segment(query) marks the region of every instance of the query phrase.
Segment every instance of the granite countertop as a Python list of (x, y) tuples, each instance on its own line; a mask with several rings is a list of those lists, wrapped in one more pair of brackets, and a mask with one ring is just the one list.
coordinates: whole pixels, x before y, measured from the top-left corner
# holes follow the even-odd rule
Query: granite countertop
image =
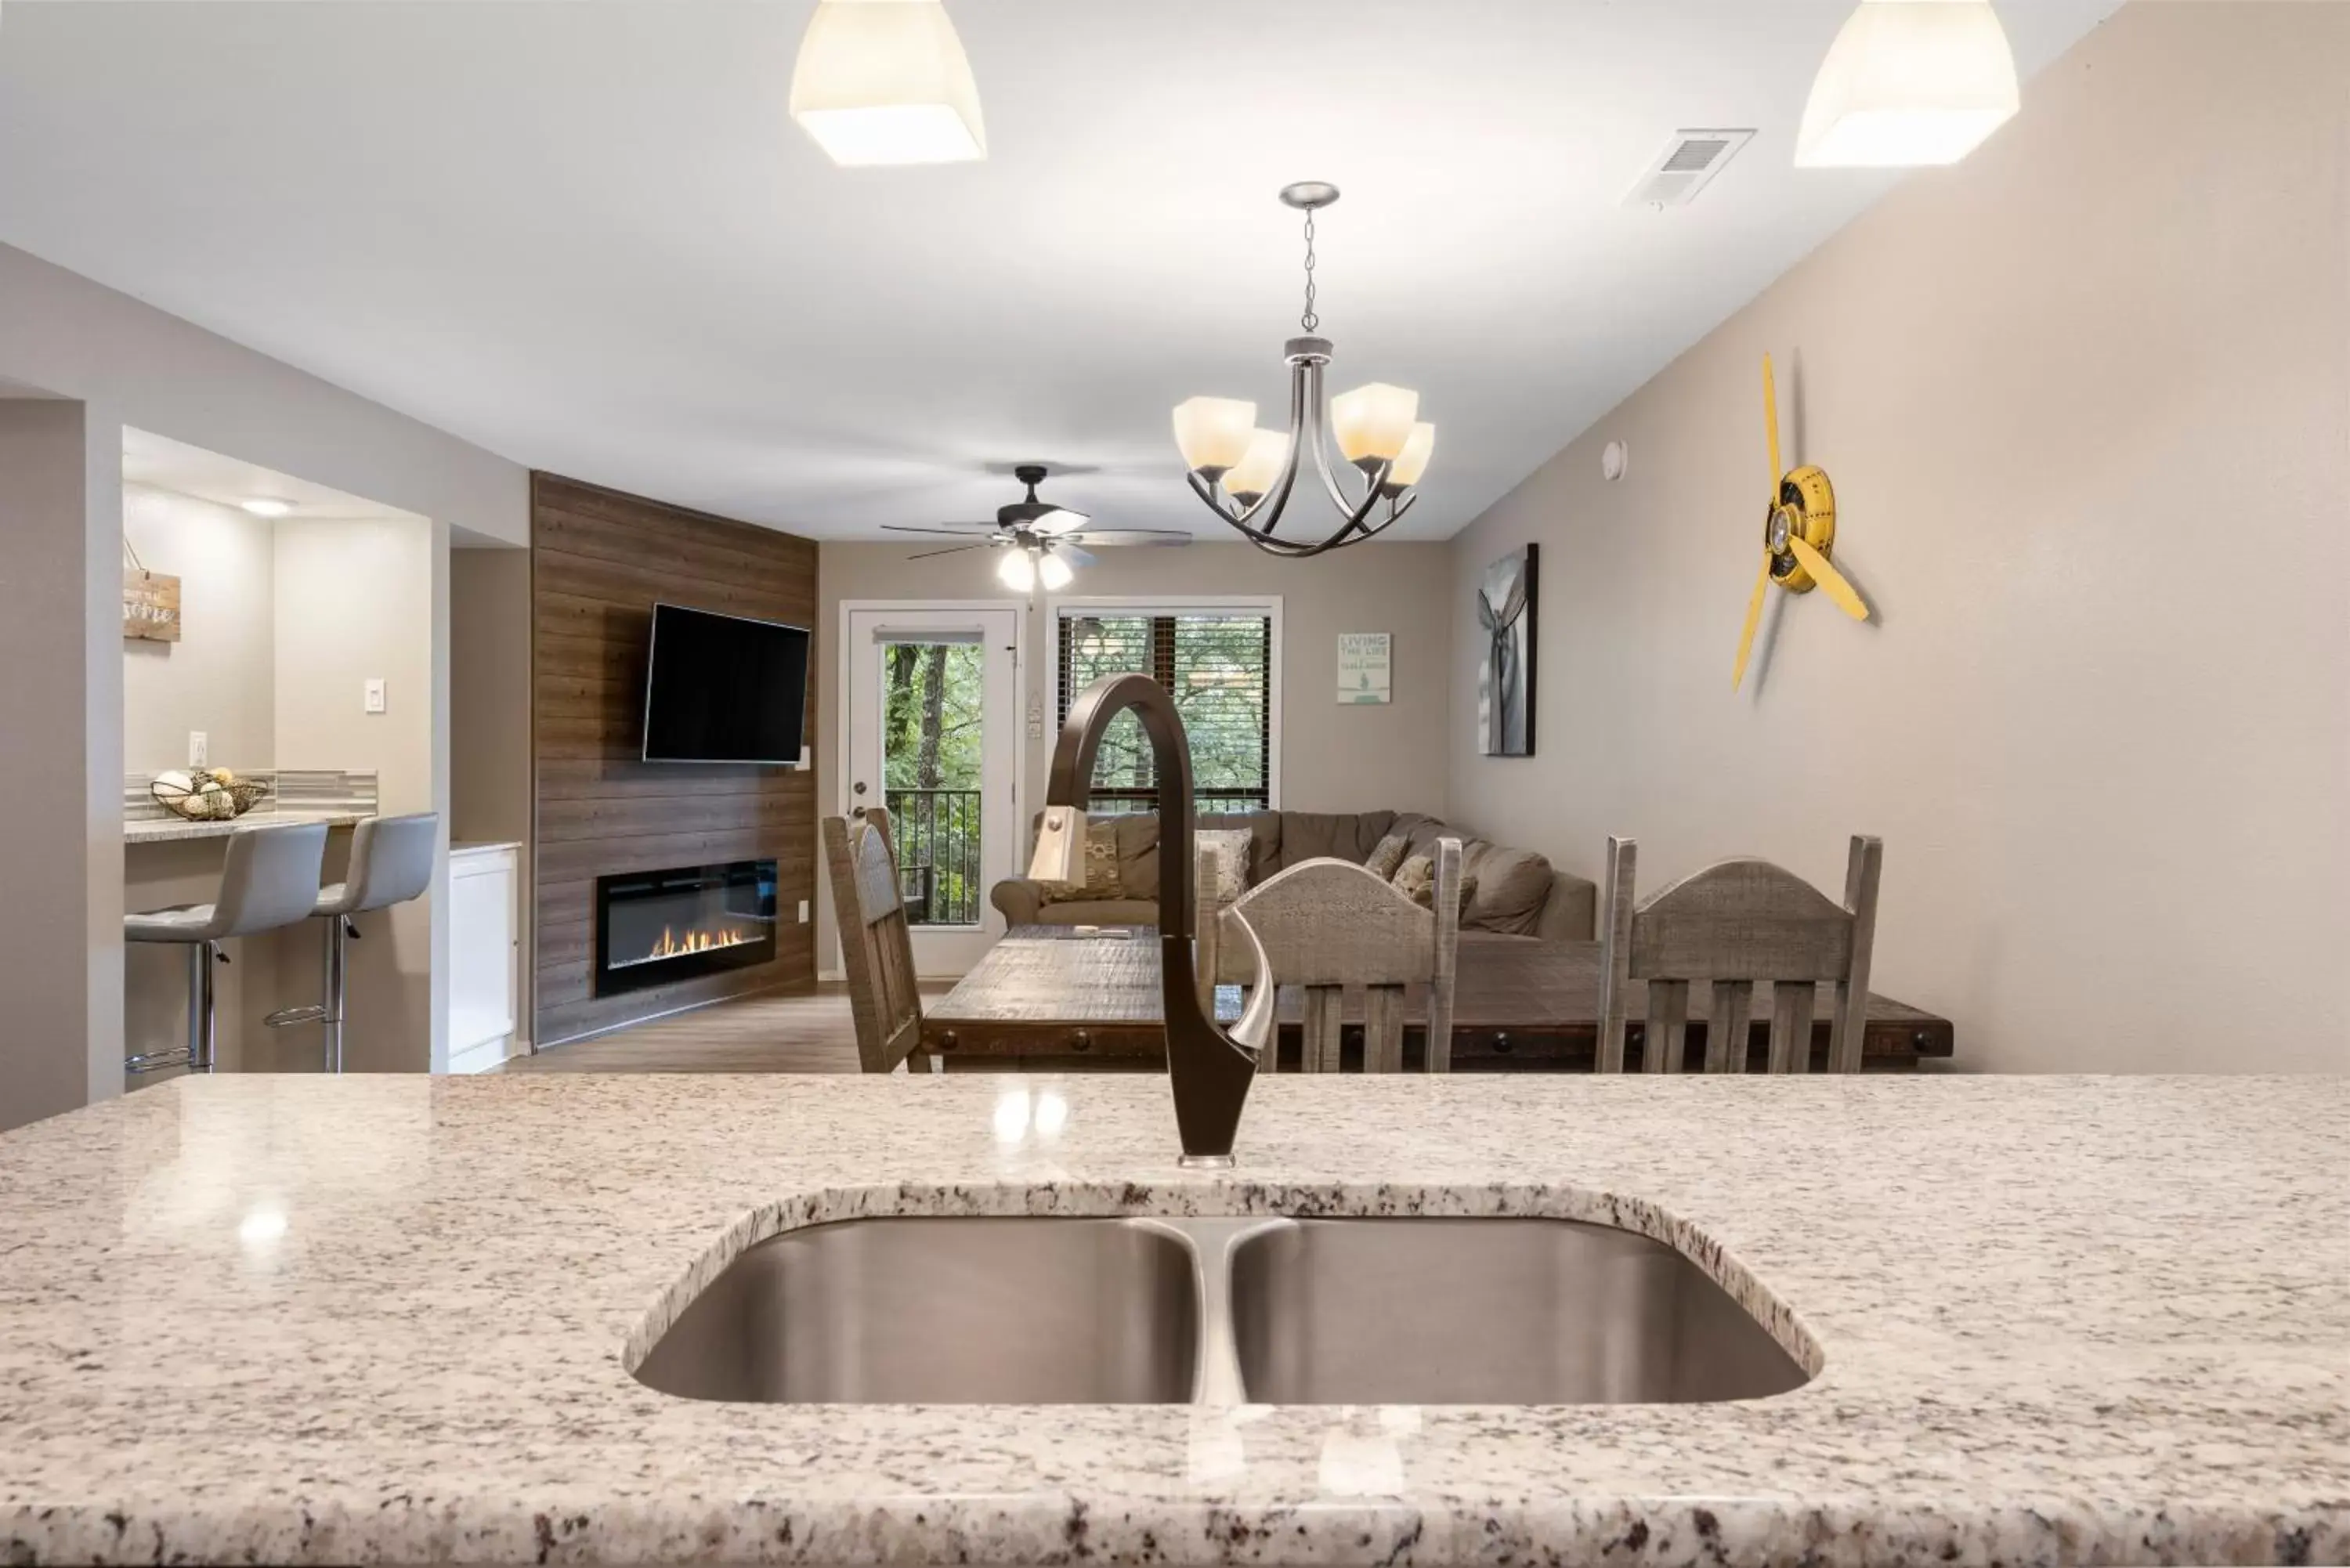
[(317, 821), (332, 826), (353, 826), (372, 813), (276, 811), (255, 810), (239, 817), (224, 821), (195, 821), (172, 816), (130, 820), (123, 825), (125, 845), (190, 840), (225, 836), (239, 830)]
[[(1257, 1085), (1230, 1177), (1180, 1172), (1163, 1078), (285, 1075), (178, 1080), (0, 1139), (0, 1561), (1193, 1563), (1959, 1563), (2343, 1562), (2350, 1557), (2350, 1079), (1276, 1077)], [(1665, 1235), (1722, 1280), (1752, 1279), (1785, 1304), (1782, 1338), (1816, 1342), (1821, 1375), (1795, 1393), (1736, 1404), (1525, 1408), (784, 1407), (691, 1403), (636, 1385), (625, 1364), (733, 1251), (780, 1227), (851, 1215), (1298, 1211), (1601, 1217)], [(1066, 1116), (997, 1116), (1003, 1096), (1050, 1093)]]

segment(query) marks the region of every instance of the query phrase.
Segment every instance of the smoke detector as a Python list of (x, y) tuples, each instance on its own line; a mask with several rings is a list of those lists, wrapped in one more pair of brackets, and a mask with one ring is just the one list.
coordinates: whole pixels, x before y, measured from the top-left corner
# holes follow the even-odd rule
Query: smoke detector
[(1643, 173), (1626, 199), (1626, 205), (1660, 210), (1687, 206), (1756, 133), (1753, 129), (1679, 130)]

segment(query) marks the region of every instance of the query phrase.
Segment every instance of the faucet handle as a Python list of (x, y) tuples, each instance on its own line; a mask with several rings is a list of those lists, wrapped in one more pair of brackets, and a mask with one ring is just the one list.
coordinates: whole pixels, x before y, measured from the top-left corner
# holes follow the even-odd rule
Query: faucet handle
[(1229, 924), (1222, 929), (1237, 928), (1244, 938), (1252, 957), (1253, 976), (1243, 1014), (1225, 1036), (1235, 1044), (1261, 1054), (1264, 1052), (1275, 1023), (1276, 991), (1268, 957), (1261, 941), (1244, 914), (1237, 909), (1227, 909), (1222, 912)]
[(1035, 880), (1066, 883), (1083, 881), (1082, 864), (1086, 852), (1087, 814), (1076, 806), (1048, 805), (1044, 810), (1028, 876)]

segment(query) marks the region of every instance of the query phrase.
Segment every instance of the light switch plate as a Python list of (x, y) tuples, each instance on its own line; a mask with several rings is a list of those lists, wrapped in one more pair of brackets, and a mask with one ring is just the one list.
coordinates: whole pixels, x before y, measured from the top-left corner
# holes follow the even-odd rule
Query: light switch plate
[(209, 741), (208, 732), (201, 731), (190, 731), (188, 734), (188, 767), (192, 768), (202, 768), (209, 766)]
[(802, 898), (798, 903), (798, 923), (807, 923), (810, 918), (810, 908), (809, 901)]
[(383, 678), (369, 678), (365, 681), (364, 697), (364, 711), (370, 714), (381, 714), (387, 712), (387, 701), (386, 683)]

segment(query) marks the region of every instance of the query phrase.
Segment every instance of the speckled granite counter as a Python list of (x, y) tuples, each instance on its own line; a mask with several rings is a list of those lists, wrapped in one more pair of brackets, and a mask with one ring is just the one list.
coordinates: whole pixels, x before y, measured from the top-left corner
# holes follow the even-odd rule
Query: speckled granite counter
[[(515, 1077), (186, 1080), (0, 1137), (0, 1561), (1153, 1563), (1932, 1563), (2342, 1562), (2350, 1557), (2350, 1080), (1282, 1078), (1259, 1084), (1231, 1180), (1178, 1173), (1163, 1080)], [(1718, 1272), (1751, 1271), (1816, 1342), (1824, 1370), (1803, 1390), (1747, 1405), (1522, 1409), (758, 1407), (673, 1401), (632, 1382), (623, 1358), (724, 1254), (778, 1225), (847, 1214), (1295, 1210), (1572, 1213), (1666, 1228)]]
[(122, 834), (127, 846), (224, 837), (239, 831), (302, 823), (323, 823), (331, 827), (352, 826), (372, 814), (342, 812), (304, 813), (257, 810), (239, 818), (223, 821), (194, 821), (170, 816), (126, 821)]

